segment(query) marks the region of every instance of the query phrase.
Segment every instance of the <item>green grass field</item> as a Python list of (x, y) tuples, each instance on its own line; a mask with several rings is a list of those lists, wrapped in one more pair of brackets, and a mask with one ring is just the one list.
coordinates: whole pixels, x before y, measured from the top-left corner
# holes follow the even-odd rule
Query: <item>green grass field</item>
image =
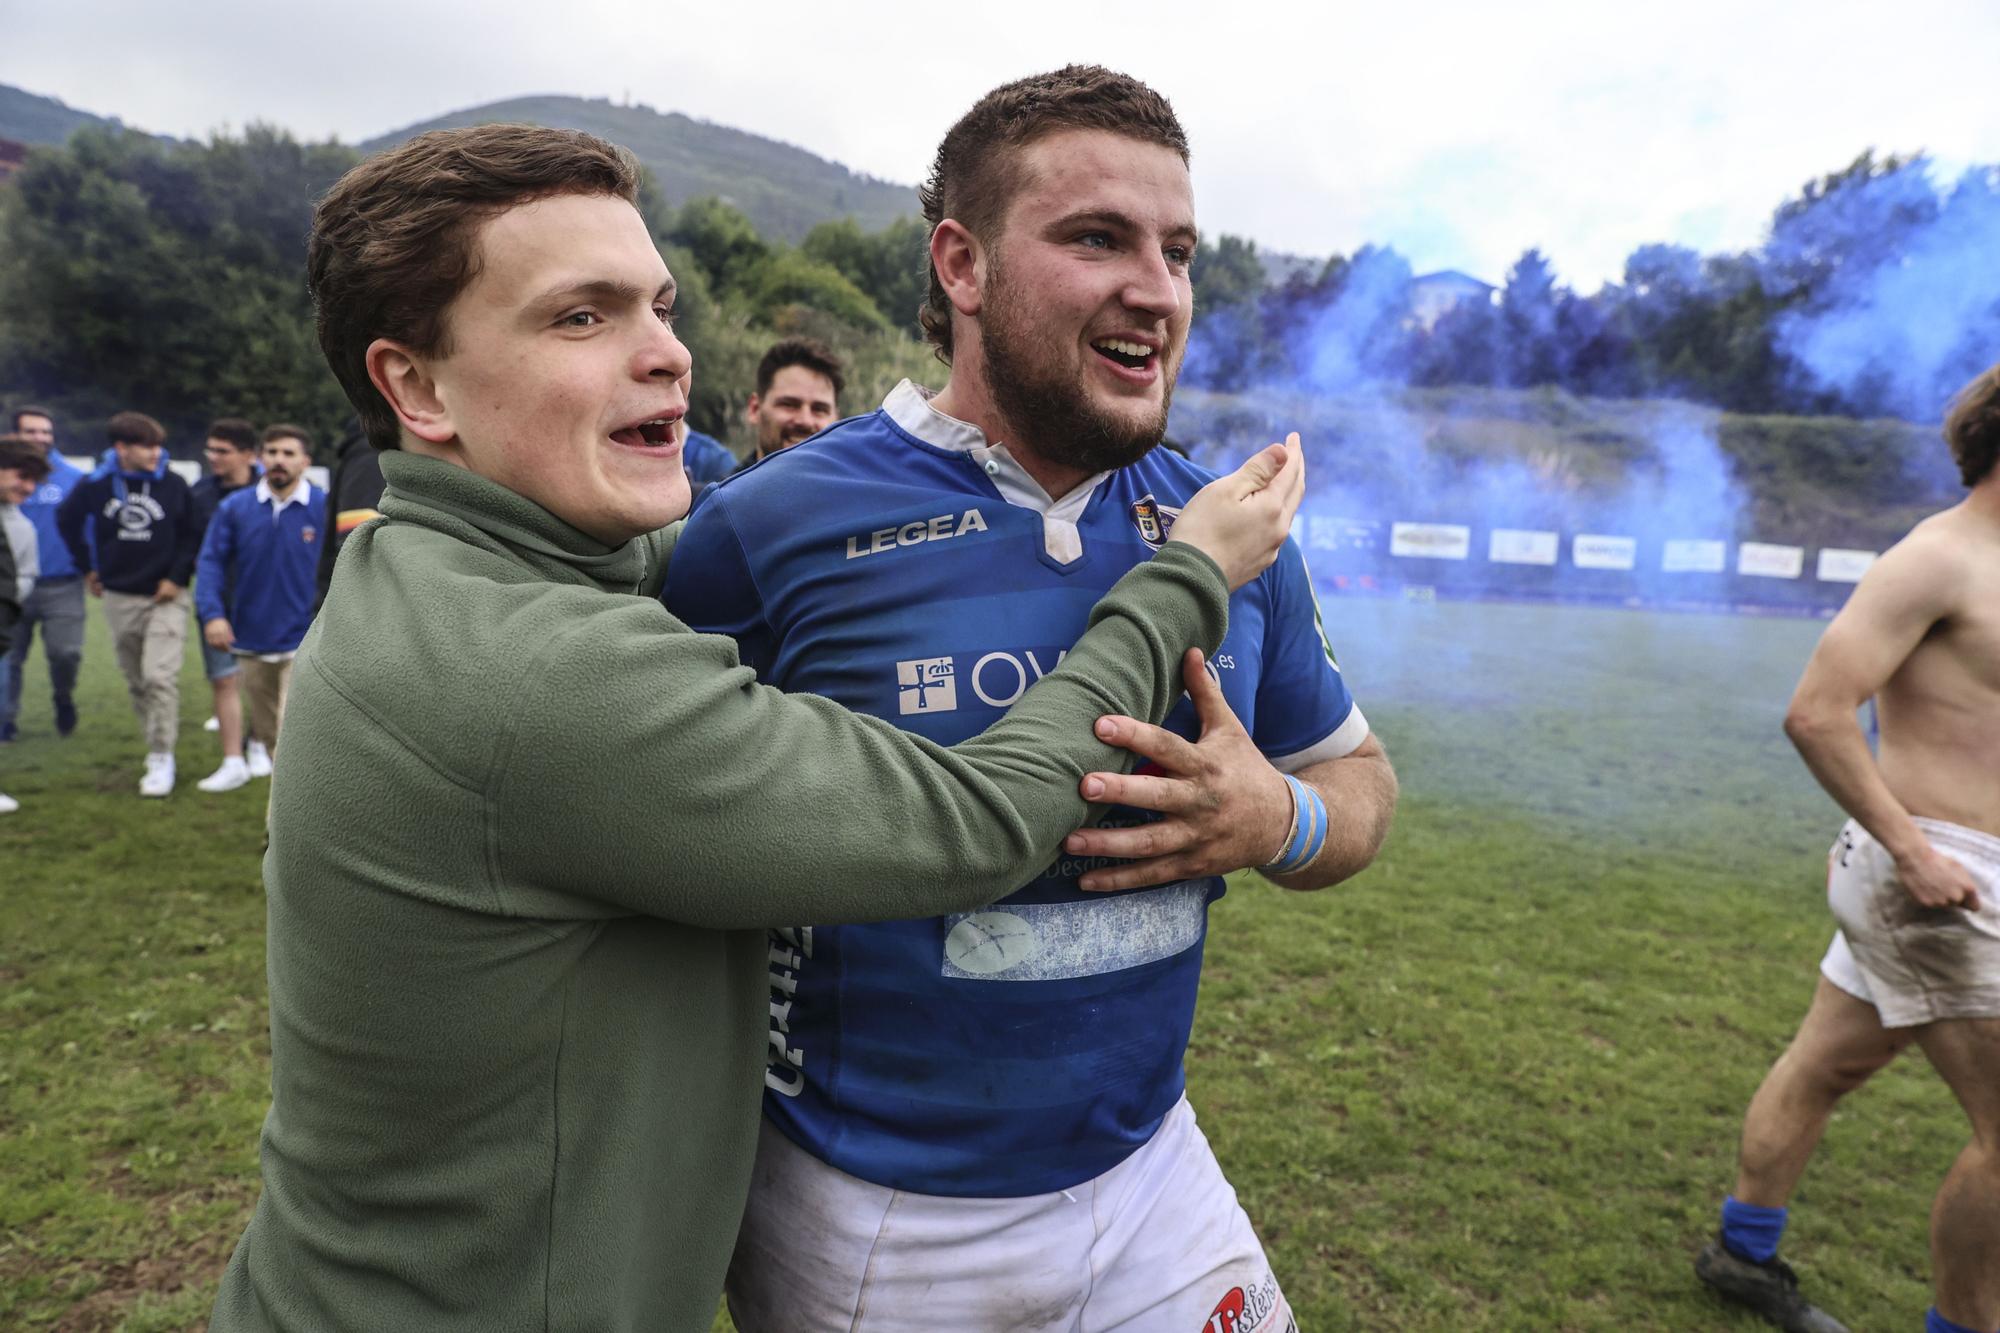
[[(1803, 1011), (1830, 928), (1821, 899), (1824, 851), (1839, 822), (1778, 733), (1784, 701), (1819, 628), (1816, 622), (1377, 600), (1327, 603), (1329, 626), (1354, 689), (1396, 759), (1405, 791), (1393, 838), (1377, 865), (1348, 886), (1292, 896), (1246, 876), (1216, 910), (1189, 1074), (1193, 1105), (1262, 1234), (1308, 1330), (1694, 1330), (1758, 1328), (1700, 1291), (1688, 1265), (1730, 1180), (1740, 1110)], [(259, 853), (264, 784), (215, 798), (192, 789), (216, 759), (195, 654), (185, 672), (181, 788), (167, 802), (140, 801), (137, 734), (99, 624), (93, 624), (78, 735), (54, 740), (41, 659), (30, 668), (22, 740), (0, 749), (0, 785), (25, 807), (0, 821), (0, 1327), (65, 1330), (198, 1328), (257, 1189), (255, 1142), (268, 1088)], [(1920, 1058), (1906, 1057), (1842, 1110), (1807, 1176), (1786, 1247), (1821, 1301), (1858, 1329), (1913, 1327), (1928, 1302), (1926, 1220), (1931, 1191), (1965, 1136), (1958, 1110)]]

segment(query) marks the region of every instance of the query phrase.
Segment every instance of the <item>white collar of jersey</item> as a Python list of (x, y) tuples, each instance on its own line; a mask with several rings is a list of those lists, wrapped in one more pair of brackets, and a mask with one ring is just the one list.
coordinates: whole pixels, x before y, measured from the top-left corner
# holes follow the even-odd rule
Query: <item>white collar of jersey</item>
[(303, 505), (307, 503), (311, 490), (311, 482), (303, 477), (287, 499), (279, 500), (265, 478), (260, 476), (256, 484), (255, 497), (260, 504), (275, 504), (274, 516), (290, 505), (295, 504)]
[(977, 427), (939, 411), (931, 402), (933, 392), (905, 378), (886, 397), (882, 409), (901, 429), (934, 448), (967, 455), (984, 470), (1007, 503), (1039, 513), (1043, 517), (1045, 551), (1055, 560), (1067, 564), (1080, 556), (1083, 549), (1077, 523), (1097, 488), (1112, 474), (1108, 470), (1089, 477), (1059, 499), (1053, 499), (1001, 443), (990, 443)]

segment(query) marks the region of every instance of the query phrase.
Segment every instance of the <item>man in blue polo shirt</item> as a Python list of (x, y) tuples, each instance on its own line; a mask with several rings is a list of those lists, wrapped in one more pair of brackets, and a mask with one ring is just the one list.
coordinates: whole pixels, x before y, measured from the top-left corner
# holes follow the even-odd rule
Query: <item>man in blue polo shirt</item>
[[(260, 460), (265, 472), (254, 487), (232, 493), (221, 503), (207, 529), (196, 568), (197, 613), (209, 648), (234, 653), (240, 665), (251, 730), (276, 757), (292, 662), (312, 619), (320, 544), (326, 537), (326, 498), (303, 476), (310, 461), (310, 436), (301, 426), (275, 425), (265, 430)], [(208, 793), (240, 788), (252, 775), (243, 758), (226, 757), (222, 768), (198, 785)]]
[[(1086, 777), (1085, 795), (1167, 813), (1115, 807), (1103, 828), (1076, 834), (1040, 877), (986, 910), (926, 920), (784, 931), (773, 936), (765, 1132), (728, 1294), (744, 1329), (1177, 1328), (1276, 1333), (1292, 1322), (1276, 1277), (1181, 1094), (1208, 908), (1224, 889), (1215, 872), (1256, 864), (1290, 888), (1316, 888), (1353, 874), (1374, 856), (1394, 810), (1395, 779), (1326, 649), (1300, 553), (1289, 545), (1275, 566), (1232, 598), (1229, 634), (1166, 731), (1115, 721), (1109, 736), (1154, 761), (1150, 774)], [(1185, 137), (1164, 98), (1125, 76), (1073, 67), (994, 90), (948, 133), (925, 192), (933, 280), (924, 322), (952, 374), (934, 397), (905, 381), (877, 412), (841, 423), (715, 487), (680, 538), (665, 598), (695, 628), (731, 634), (762, 679), (789, 690), (817, 692), (947, 745), (985, 728), (1063, 657), (1103, 588), (1156, 550), (1207, 473), (1158, 448), (1191, 314), (1188, 267), (1196, 244)]]
[(85, 582), (59, 532), (55, 516), (60, 505), (87, 476), (56, 451), (53, 415), (42, 407), (22, 406), (12, 413), (11, 428), (48, 460), (49, 474), (19, 508), (35, 529), (42, 572), (23, 609), (9, 656), (11, 667), (4, 691), (0, 691), (0, 742), (15, 738), (26, 664), (39, 625), (52, 693), (55, 730), (59, 736), (69, 736), (77, 724), (74, 690), (81, 666), (85, 629)]

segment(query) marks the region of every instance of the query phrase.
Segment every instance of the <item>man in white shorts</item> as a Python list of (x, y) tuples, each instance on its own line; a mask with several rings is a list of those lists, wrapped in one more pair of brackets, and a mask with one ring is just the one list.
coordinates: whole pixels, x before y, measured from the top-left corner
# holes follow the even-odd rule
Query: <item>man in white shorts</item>
[[(1319, 889), (1366, 866), (1386, 833), (1395, 799), (1394, 773), (1327, 649), (1301, 555), (1289, 542), (1276, 565), (1231, 601), (1229, 632), (1210, 662), (1187, 664), (1191, 698), (1159, 729), (1113, 719), (1099, 734), (1152, 762), (1149, 773), (1087, 776), (1082, 794), (1115, 808), (1105, 826), (1071, 836), (1060, 858), (997, 904), (947, 917), (782, 931), (770, 941), (771, 1025), (764, 1127), (727, 1295), (744, 1333), (1083, 1330), (1284, 1333), (1293, 1323), (1276, 1275), (1183, 1097), (1182, 1059), (1192, 1025), (1209, 905), (1224, 892), (1220, 873), (1257, 864), (1286, 888)], [(665, 601), (691, 628), (730, 634), (769, 684), (824, 695), (943, 744), (991, 724), (1083, 631), (1094, 586), (1150, 559), (1207, 474), (1159, 444), (1189, 328), (1195, 229), (1186, 137), (1165, 98), (1126, 75), (1075, 66), (994, 89), (946, 134), (925, 192), (932, 272), (923, 324), (952, 370), (935, 396), (905, 381), (877, 411), (833, 425), (709, 490), (677, 543)]]
[[(1974, 1135), (1944, 1179), (1930, 1217), (1935, 1303), (1923, 1325), (1929, 1333), (1991, 1333), (2000, 1328), (2000, 468), (2000, 365), (1970, 384), (1953, 406), (1944, 430), (1969, 493), (1962, 503), (1922, 522), (1872, 567), (1814, 651), (1786, 717), (1786, 730), (1817, 779), (1851, 817), (1829, 855), (1828, 896), (1839, 929), (1821, 965), (1821, 978), (1804, 1023), (1755, 1096), (1746, 1115), (1736, 1187), (1723, 1206), (1721, 1234), (1696, 1260), (1697, 1272), (1711, 1287), (1788, 1329), (1833, 1333), (1845, 1327), (1803, 1299), (1791, 1269), (1775, 1257), (1789, 1200), (1837, 1102), (1913, 1042), (1920, 1045), (1967, 1113)], [(1855, 713), (1871, 695), (1880, 704), (1879, 754), (1871, 757)]]

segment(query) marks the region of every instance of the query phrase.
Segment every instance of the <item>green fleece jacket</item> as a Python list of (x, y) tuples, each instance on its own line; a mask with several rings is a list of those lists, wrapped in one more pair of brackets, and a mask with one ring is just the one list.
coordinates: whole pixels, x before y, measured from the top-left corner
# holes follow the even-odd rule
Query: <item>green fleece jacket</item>
[(1213, 651), (1225, 629), (1227, 587), (1212, 560), (1176, 543), (1116, 585), (1065, 662), (985, 734), (949, 750), (823, 700), (761, 686), (726, 638), (693, 633), (655, 601), (676, 528), (608, 549), (501, 486), (434, 459), (387, 453), (383, 519), (355, 530), (296, 664), (273, 791), (266, 882), (273, 1097), (261, 1140), (263, 1195), (223, 1279), (213, 1329), (705, 1331), (710, 1325), (746, 1195), (757, 1129), (768, 1020), (766, 926), (922, 917), (980, 906), (1031, 878), (1086, 815), (1076, 782), (1125, 758), (1092, 739), (1092, 720), (1109, 711), (1158, 720), (1180, 692), (1178, 659), (1189, 645)]

